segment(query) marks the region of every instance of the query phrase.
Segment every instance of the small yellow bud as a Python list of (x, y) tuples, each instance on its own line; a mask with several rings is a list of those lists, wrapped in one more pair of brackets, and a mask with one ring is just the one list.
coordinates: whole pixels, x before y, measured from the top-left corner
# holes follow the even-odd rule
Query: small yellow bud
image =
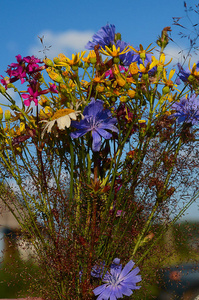
[(78, 65), (72, 65), (72, 67), (71, 67), (73, 71), (77, 71), (78, 69)]
[(3, 111), (1, 107), (0, 108), (0, 122), (3, 118)]
[(120, 102), (124, 103), (127, 102), (128, 98), (125, 96), (121, 96), (120, 98)]
[(146, 53), (145, 52), (141, 52), (140, 54), (140, 58), (143, 60), (145, 60), (146, 56)]
[(162, 94), (164, 95), (170, 92), (170, 88), (168, 86), (164, 86), (162, 90)]
[(188, 81), (191, 82), (195, 81), (195, 77), (191, 74), (190, 76), (189, 74)]
[(49, 67), (53, 67), (54, 65), (52, 61), (48, 58), (46, 58), (43, 60), (45, 64)]
[(5, 120), (8, 121), (11, 119), (11, 112), (8, 110), (6, 110), (5, 113)]
[(129, 97), (133, 99), (134, 98), (136, 93), (135, 90), (130, 89), (130, 91), (129, 89), (127, 93)]
[(119, 64), (120, 62), (120, 58), (119, 57), (115, 57), (114, 56), (113, 61), (115, 64)]
[(57, 57), (56, 56), (53, 60), (55, 64), (58, 64), (60, 61), (61, 60)]
[(131, 75), (135, 75), (138, 74), (139, 70), (136, 62), (132, 63), (131, 63), (129, 67), (129, 72), (130, 70)]
[(20, 123), (20, 133), (24, 133), (25, 131), (25, 123), (21, 122)]
[(90, 62), (93, 64), (95, 64), (97, 61), (96, 57), (90, 57)]
[(64, 82), (61, 76), (62, 75), (60, 75), (53, 70), (49, 68), (47, 69), (46, 70), (50, 78), (54, 81), (58, 83), (63, 83)]
[(121, 76), (117, 76), (116, 79), (117, 82), (120, 87), (124, 87), (126, 83), (126, 80)]
[(5, 94), (6, 90), (1, 84), (0, 87), (0, 93)]
[(164, 68), (163, 69), (163, 65), (158, 65), (157, 67), (157, 71), (160, 72), (162, 72)]
[(99, 83), (96, 88), (96, 91), (100, 92), (100, 93), (104, 91), (104, 89), (105, 89), (103, 85), (99, 85)]

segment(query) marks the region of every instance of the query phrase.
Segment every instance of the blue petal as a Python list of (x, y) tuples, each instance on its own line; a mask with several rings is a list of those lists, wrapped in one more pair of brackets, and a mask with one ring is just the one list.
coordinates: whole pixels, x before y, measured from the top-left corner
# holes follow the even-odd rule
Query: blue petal
[(112, 134), (101, 128), (96, 128), (96, 130), (98, 133), (99, 134), (105, 139), (110, 139), (112, 136)]
[(70, 133), (70, 136), (73, 138), (78, 138), (84, 135), (89, 131), (87, 130), (80, 130)]
[(134, 265), (134, 263), (131, 259), (124, 267), (120, 275), (120, 278), (123, 278), (124, 277), (130, 272)]
[(101, 143), (101, 136), (96, 132), (98, 131), (93, 130), (92, 133), (93, 140), (92, 145), (92, 149), (95, 153), (96, 152), (100, 151)]
[(94, 289), (93, 292), (95, 295), (98, 295), (104, 292), (106, 288), (106, 284), (104, 284)]
[(97, 114), (103, 110), (103, 101), (99, 100), (95, 100), (94, 98), (90, 98), (92, 99), (90, 103), (85, 107), (83, 114), (85, 116), (89, 116), (96, 117)]

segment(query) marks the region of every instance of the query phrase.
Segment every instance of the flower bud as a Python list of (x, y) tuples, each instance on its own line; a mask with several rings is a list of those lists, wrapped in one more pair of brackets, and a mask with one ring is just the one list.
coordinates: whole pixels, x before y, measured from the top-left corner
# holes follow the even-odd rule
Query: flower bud
[(124, 103), (127, 102), (128, 98), (125, 96), (121, 96), (120, 98), (120, 102)]
[(188, 81), (190, 82), (194, 82), (195, 81), (195, 77), (191, 74), (190, 76), (189, 74)]
[(53, 70), (49, 68), (50, 69), (46, 69), (47, 72), (50, 78), (54, 81), (58, 83), (63, 83), (63, 80), (61, 75), (57, 73)]
[(61, 60), (57, 57), (56, 56), (53, 60), (55, 64), (58, 64), (60, 61)]
[(146, 58), (146, 53), (145, 52), (141, 52), (140, 54), (140, 58), (144, 61)]
[(170, 92), (170, 88), (168, 86), (164, 86), (162, 90), (162, 94), (164, 95)]
[(73, 71), (77, 71), (78, 69), (78, 65), (74, 65), (71, 67)]
[(85, 68), (87, 69), (89, 66), (89, 62), (85, 62), (84, 65)]
[(169, 41), (168, 32), (171, 31), (171, 27), (166, 27), (162, 30), (161, 37), (159, 35), (157, 42), (156, 40), (157, 45), (161, 47), (162, 50), (164, 50), (167, 45)]
[(117, 33), (116, 32), (115, 37), (116, 42), (117, 40), (121, 40), (121, 33)]
[(98, 84), (96, 87), (96, 91), (98, 91), (100, 93), (104, 91), (105, 87), (102, 85)]
[(127, 92), (129, 97), (132, 98), (134, 98), (136, 93), (135, 90), (129, 89), (131, 90), (127, 90), (129, 91)]
[(19, 127), (20, 133), (24, 133), (25, 131), (25, 123), (21, 122), (20, 123), (20, 129)]
[(9, 121), (11, 118), (11, 113), (8, 109), (7, 111), (6, 109), (5, 114), (4, 116), (6, 121)]
[(114, 64), (119, 64), (120, 62), (120, 58), (118, 57), (114, 57), (113, 60)]
[(3, 111), (1, 107), (0, 108), (0, 122), (3, 118)]
[(46, 58), (43, 60), (45, 64), (49, 67), (53, 67), (54, 65), (52, 61), (50, 59)]
[(95, 57), (91, 57), (90, 60), (91, 63), (94, 64), (97, 62), (97, 58)]
[(0, 93), (5, 94), (6, 90), (1, 84), (0, 87)]

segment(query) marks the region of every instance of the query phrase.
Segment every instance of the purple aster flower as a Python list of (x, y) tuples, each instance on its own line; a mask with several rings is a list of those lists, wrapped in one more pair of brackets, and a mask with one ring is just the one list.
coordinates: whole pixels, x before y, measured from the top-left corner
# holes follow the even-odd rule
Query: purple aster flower
[(99, 295), (97, 299), (98, 300), (103, 300), (101, 299), (108, 300), (116, 300), (123, 297), (123, 295), (129, 296), (134, 292), (131, 290), (135, 290), (140, 288), (140, 286), (136, 286), (136, 282), (137, 283), (141, 281), (141, 276), (137, 275), (140, 271), (138, 267), (132, 270), (134, 263), (131, 259), (125, 266), (122, 271), (122, 265), (119, 265), (117, 260), (117, 268), (113, 265), (111, 265), (110, 270), (110, 274), (108, 271), (105, 275), (102, 280), (105, 284), (102, 285), (94, 289), (93, 291), (96, 296)]
[(105, 49), (105, 45), (108, 46), (114, 43), (115, 35), (115, 25), (107, 24), (107, 25), (101, 28), (98, 32), (93, 35), (93, 42), (89, 41), (85, 47), (86, 49), (90, 50), (94, 50), (94, 47), (99, 44), (103, 49)]
[(183, 122), (190, 123), (193, 125), (197, 124), (199, 120), (199, 99), (196, 97), (199, 95), (193, 94), (188, 98), (184, 97), (180, 99), (180, 102), (178, 102), (174, 103), (171, 107), (171, 109), (176, 111), (175, 113), (170, 116), (172, 117), (176, 117), (179, 123)]
[(106, 130), (110, 130), (118, 133), (118, 129), (113, 125), (117, 122), (117, 118), (112, 118), (112, 115), (109, 109), (104, 109), (103, 106), (103, 101), (92, 98), (92, 100), (84, 110), (83, 114), (85, 118), (79, 122), (74, 121), (72, 122), (72, 126), (78, 129), (80, 129), (75, 132), (71, 133), (71, 137), (74, 138), (78, 138), (86, 134), (86, 133), (91, 131), (92, 133), (93, 140), (92, 145), (92, 150), (95, 152), (100, 150), (101, 144), (101, 138), (108, 139), (112, 138), (112, 134)]

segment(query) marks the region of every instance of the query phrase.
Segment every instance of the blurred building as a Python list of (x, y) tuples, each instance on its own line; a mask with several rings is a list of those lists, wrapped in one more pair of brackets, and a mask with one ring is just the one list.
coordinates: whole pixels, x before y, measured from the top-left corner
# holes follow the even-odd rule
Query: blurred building
[(3, 202), (4, 201), (0, 200), (0, 235), (1, 239), (0, 248), (1, 255), (0, 253), (1, 260), (9, 260), (10, 256), (12, 256), (18, 253), (22, 259), (27, 259), (34, 254), (32, 245), (27, 241), (27, 242), (23, 240), (20, 226), (15, 218), (11, 212), (8, 208)]

